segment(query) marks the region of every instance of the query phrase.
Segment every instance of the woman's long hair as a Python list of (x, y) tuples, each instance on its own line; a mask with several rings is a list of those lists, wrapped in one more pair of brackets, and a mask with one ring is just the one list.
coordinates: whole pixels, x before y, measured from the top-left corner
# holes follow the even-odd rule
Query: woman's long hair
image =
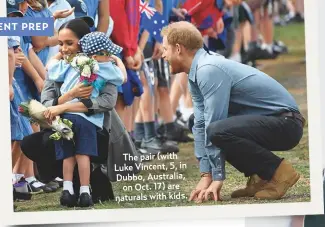
[(65, 22), (59, 29), (58, 32), (65, 28), (69, 29), (75, 34), (78, 39), (80, 39), (85, 35), (91, 32), (90, 29), (89, 25), (82, 19), (78, 18)]

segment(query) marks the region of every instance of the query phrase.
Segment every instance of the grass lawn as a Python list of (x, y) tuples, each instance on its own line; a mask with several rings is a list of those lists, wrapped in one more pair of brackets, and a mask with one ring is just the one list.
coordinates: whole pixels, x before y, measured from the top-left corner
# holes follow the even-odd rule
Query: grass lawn
[[(180, 144), (180, 150), (176, 160), (155, 160), (144, 164), (159, 164), (164, 163), (169, 166), (171, 161), (179, 168), (176, 172), (182, 174), (182, 179), (178, 179), (161, 181), (115, 182), (113, 185), (116, 196), (132, 195), (136, 196), (141, 194), (147, 196), (147, 200), (143, 201), (125, 201), (120, 203), (113, 201), (95, 205), (94, 209), (127, 208), (152, 207), (164, 207), (187, 206), (198, 205), (181, 197), (181, 193), (187, 198), (199, 179), (199, 172), (197, 162), (194, 156), (192, 143)], [(304, 25), (294, 25), (296, 24), (285, 27), (277, 27), (275, 32), (277, 40), (283, 41), (289, 47), (289, 54), (281, 56), (275, 60), (258, 62), (262, 71), (264, 71), (284, 85), (295, 97), (303, 114), (307, 117), (306, 80), (306, 69), (304, 61), (305, 53)], [(309, 152), (308, 151), (308, 123), (304, 130), (304, 135), (299, 145), (291, 151), (283, 152), (276, 152), (276, 154), (290, 161), (301, 175), (300, 179), (294, 187), (290, 189), (283, 199), (276, 201), (271, 201), (273, 203), (305, 202), (310, 200)], [(269, 201), (258, 201), (251, 198), (241, 199), (231, 199), (230, 195), (232, 191), (242, 187), (246, 184), (246, 178), (231, 166), (226, 165), (227, 178), (222, 189), (222, 202), (212, 202), (205, 203), (202, 205), (214, 205), (266, 203)], [(61, 191), (55, 193), (34, 195), (31, 201), (25, 202), (16, 202), (17, 207), (17, 211), (44, 211), (67, 210), (59, 206), (59, 198)], [(175, 171), (170, 170), (159, 170), (143, 171), (139, 174), (146, 180), (149, 172), (153, 175), (168, 173), (172, 173)], [(142, 190), (124, 191), (129, 185), (133, 188), (136, 183), (143, 185), (149, 183), (150, 190), (146, 191)], [(166, 194), (168, 198), (156, 199), (150, 199), (149, 196), (158, 194)], [(180, 196), (169, 198), (169, 193)], [(158, 182), (165, 182), (165, 185), (159, 185)], [(183, 169), (180, 168), (180, 163), (183, 163)], [(155, 190), (154, 183), (157, 182)], [(174, 188), (179, 186), (179, 190)]]

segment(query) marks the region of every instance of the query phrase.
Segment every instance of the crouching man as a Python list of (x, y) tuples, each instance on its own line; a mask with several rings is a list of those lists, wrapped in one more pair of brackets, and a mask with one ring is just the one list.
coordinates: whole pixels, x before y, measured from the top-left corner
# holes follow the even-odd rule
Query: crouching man
[(193, 133), (195, 141), (195, 155), (199, 161), (201, 179), (190, 195), (190, 199), (199, 202), (210, 199), (219, 200), (221, 191), (225, 177), (225, 160), (249, 178), (246, 187), (232, 193), (232, 197), (254, 197), (258, 199), (269, 199), (273, 200), (282, 198), (290, 187), (294, 185), (300, 177), (290, 163), (274, 154), (272, 151), (283, 151), (292, 149), (297, 145), (302, 137), (305, 122), (294, 99), (284, 87), (268, 75), (252, 67), (226, 59), (220, 55), (208, 53), (203, 47), (203, 39), (196, 27), (190, 23), (182, 21), (171, 24), (163, 29), (163, 58), (169, 62), (172, 75), (184, 72), (188, 74), (188, 81), (194, 107), (194, 119)]

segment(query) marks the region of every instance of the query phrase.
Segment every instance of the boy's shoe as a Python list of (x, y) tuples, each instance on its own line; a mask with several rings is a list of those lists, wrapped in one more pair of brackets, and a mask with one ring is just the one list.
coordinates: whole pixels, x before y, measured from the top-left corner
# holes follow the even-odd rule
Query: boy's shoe
[(62, 191), (60, 199), (60, 203), (62, 206), (71, 207), (75, 207), (77, 203), (76, 197), (75, 195), (71, 195), (69, 191), (67, 190), (63, 190), (65, 191)]
[(92, 197), (87, 193), (86, 192), (82, 193), (79, 197), (79, 207), (89, 207), (93, 206), (93, 204)]

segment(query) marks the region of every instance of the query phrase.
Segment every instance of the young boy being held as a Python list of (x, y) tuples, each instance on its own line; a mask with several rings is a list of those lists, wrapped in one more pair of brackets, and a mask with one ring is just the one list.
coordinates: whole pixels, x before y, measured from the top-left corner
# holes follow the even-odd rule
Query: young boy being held
[[(60, 200), (61, 205), (71, 207), (77, 205), (77, 196), (75, 196), (72, 182), (74, 167), (77, 162), (78, 166), (80, 179), (80, 184), (79, 207), (91, 207), (93, 204), (89, 187), (90, 179), (90, 157), (94, 157), (98, 156), (97, 138), (97, 132), (103, 130), (104, 118), (104, 113), (86, 114), (77, 110), (71, 111), (71, 103), (82, 102), (87, 108), (87, 96), (82, 99), (74, 98), (60, 105), (50, 107), (44, 114), (47, 119), (51, 120), (55, 116), (51, 114), (56, 111), (60, 114), (62, 118), (70, 120), (73, 124), (72, 129), (74, 132), (74, 141), (63, 140), (55, 141), (56, 160), (63, 160), (63, 179), (64, 177), (63, 191)], [(110, 83), (116, 86), (121, 85), (126, 75), (126, 71), (122, 61), (113, 55), (121, 52), (122, 48), (114, 44), (104, 33), (98, 32), (94, 32), (84, 35), (79, 41), (79, 46), (82, 53), (98, 62), (96, 83), (97, 79), (102, 84)], [(48, 64), (48, 79), (58, 82), (64, 82), (61, 86), (60, 91), (62, 96), (76, 86), (80, 86), (80, 73), (76, 68), (78, 61), (90, 60), (84, 56), (76, 57), (70, 62), (58, 56)], [(98, 97), (101, 91), (101, 86), (97, 86), (93, 82), (92, 87), (91, 98)], [(77, 52), (71, 54), (72, 58)]]

